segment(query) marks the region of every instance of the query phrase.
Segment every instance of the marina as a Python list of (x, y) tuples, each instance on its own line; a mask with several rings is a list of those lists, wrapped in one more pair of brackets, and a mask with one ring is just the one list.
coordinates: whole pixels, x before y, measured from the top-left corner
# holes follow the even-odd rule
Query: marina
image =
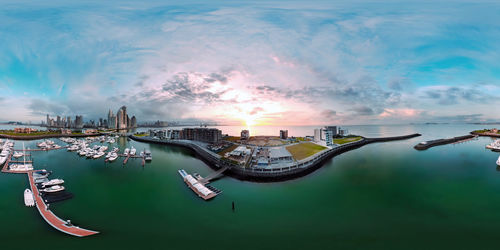
[(182, 177), (187, 186), (201, 198), (205, 200), (210, 200), (222, 192), (218, 190), (213, 187), (205, 185), (209, 182), (202, 182), (202, 178), (198, 175), (199, 176), (194, 177), (190, 174), (188, 174), (185, 170), (181, 169), (182, 170), (178, 170), (179, 175)]

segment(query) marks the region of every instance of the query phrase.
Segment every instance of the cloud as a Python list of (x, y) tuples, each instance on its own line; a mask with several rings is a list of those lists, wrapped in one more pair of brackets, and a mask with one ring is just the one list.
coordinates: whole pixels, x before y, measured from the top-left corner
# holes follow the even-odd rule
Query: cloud
[(360, 106), (350, 109), (355, 112), (356, 115), (362, 115), (364, 116), (369, 115), (373, 115), (375, 113), (373, 109), (369, 107), (365, 106)]
[(448, 86), (433, 86), (433, 87), (422, 88), (423, 96), (425, 98), (435, 100), (437, 104), (446, 105), (452, 105), (457, 104), (464, 101), (475, 103), (485, 103), (494, 98), (488, 94), (478, 90), (474, 88), (468, 88)]

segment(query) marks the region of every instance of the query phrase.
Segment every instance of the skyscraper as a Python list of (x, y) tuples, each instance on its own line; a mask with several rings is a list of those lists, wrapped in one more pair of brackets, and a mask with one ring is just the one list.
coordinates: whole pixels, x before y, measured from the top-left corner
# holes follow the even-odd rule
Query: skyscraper
[(137, 126), (137, 121), (135, 116), (132, 116), (131, 121), (130, 127), (132, 128), (136, 128)]
[(51, 126), (49, 114), (47, 114), (46, 120), (46, 124), (49, 128)]
[(80, 129), (84, 128), (83, 127), (83, 117), (81, 116), (76, 116), (75, 121), (75, 128)]
[(120, 129), (126, 129), (128, 124), (127, 123), (127, 117), (126, 108), (127, 107), (123, 106), (118, 110), (117, 115), (117, 128)]

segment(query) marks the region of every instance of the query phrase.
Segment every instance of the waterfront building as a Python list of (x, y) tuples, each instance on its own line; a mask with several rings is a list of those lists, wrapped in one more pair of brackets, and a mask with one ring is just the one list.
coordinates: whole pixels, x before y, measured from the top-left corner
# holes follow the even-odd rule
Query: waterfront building
[(68, 116), (67, 119), (67, 124), (66, 128), (71, 128), (72, 126), (72, 121), (70, 116)]
[(241, 133), (241, 140), (248, 140), (250, 137), (249, 130), (242, 130)]
[(339, 128), (338, 133), (340, 136), (345, 136), (349, 135), (348, 129), (344, 128)]
[(293, 162), (293, 158), (290, 152), (284, 147), (273, 147), (269, 149), (269, 156), (270, 162), (271, 164), (280, 163), (286, 163)]
[(222, 139), (222, 131), (218, 129), (212, 128), (184, 128), (182, 131), (182, 139), (199, 141), (209, 143), (215, 144), (220, 142)]
[(325, 137), (326, 145), (330, 147), (333, 146), (334, 146), (333, 139), (333, 138), (337, 136), (337, 127), (335, 126), (327, 126), (323, 129)]
[(56, 127), (60, 127), (61, 125), (61, 117), (59, 116), (57, 116)]
[(117, 115), (117, 129), (125, 129), (128, 127), (127, 124), (127, 117), (126, 108), (127, 107), (123, 106), (118, 110)]
[(51, 122), (50, 119), (49, 114), (47, 114), (46, 119), (46, 123), (47, 127), (50, 127), (51, 126)]
[(314, 142), (320, 142), (321, 140), (321, 129), (314, 129)]
[(288, 137), (288, 130), (280, 130), (280, 139), (286, 140)]

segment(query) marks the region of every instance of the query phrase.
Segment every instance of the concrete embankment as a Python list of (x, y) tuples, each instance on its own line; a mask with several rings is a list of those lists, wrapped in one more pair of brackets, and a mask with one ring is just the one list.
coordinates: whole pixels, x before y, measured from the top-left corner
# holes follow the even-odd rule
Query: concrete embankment
[(386, 142), (400, 140), (404, 140), (419, 136), (421, 134), (412, 134), (403, 136), (376, 138), (364, 138), (359, 141), (346, 144), (321, 152), (311, 159), (305, 162), (298, 162), (290, 166), (281, 168), (269, 169), (243, 168), (222, 160), (219, 158), (215, 157), (199, 146), (193, 143), (171, 141), (160, 141), (142, 137), (130, 136), (131, 139), (142, 142), (179, 146), (191, 149), (205, 162), (212, 168), (217, 170), (223, 167), (230, 167), (223, 174), (242, 180), (261, 182), (271, 182), (288, 180), (304, 176), (320, 168), (326, 161), (335, 156), (371, 143)]
[(61, 134), (57, 134), (37, 135), (32, 135), (20, 136), (12, 135), (0, 134), (0, 138), (3, 138), (15, 140), (35, 140), (51, 138), (71, 137), (83, 137), (100, 136), (105, 134), (99, 133), (97, 134), (73, 134), (69, 135)]
[(432, 147), (442, 145), (453, 143), (465, 140), (471, 139), (475, 137), (475, 135), (464, 135), (466, 136), (461, 136), (450, 138), (444, 139), (440, 139), (423, 142), (420, 143), (414, 146), (415, 149), (420, 150), (425, 150)]

